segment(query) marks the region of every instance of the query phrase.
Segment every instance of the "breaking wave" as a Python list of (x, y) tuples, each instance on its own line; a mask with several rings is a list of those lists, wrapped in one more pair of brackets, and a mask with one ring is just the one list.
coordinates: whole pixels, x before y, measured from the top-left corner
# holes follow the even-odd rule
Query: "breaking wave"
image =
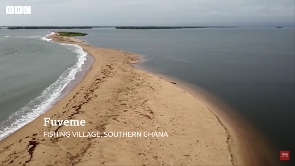
[[(60, 99), (65, 96), (62, 92), (70, 82), (74, 80), (78, 72), (83, 70), (83, 64), (86, 62), (87, 54), (82, 48), (75, 44), (60, 44), (63, 45), (70, 45), (74, 47), (73, 51), (77, 54), (77, 60), (75, 65), (69, 68), (65, 71), (63, 73), (59, 78), (42, 92), (39, 96), (32, 100), (27, 104), (14, 113), (6, 120), (0, 123), (0, 141), (6, 137), (22, 127), (36, 118), (48, 110)], [(46, 41), (51, 42), (51, 39), (47, 39), (48, 35), (49, 36), (55, 33), (53, 32), (46, 36), (41, 39)]]

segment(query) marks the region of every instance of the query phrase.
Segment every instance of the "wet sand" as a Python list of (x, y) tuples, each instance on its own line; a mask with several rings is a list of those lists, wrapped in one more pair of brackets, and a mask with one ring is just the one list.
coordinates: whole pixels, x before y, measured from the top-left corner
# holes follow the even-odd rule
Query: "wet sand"
[[(224, 125), (227, 130), (229, 134), (228, 142), (230, 145), (230, 149), (232, 154), (238, 153), (241, 155), (233, 155), (233, 161), (234, 165), (251, 165), (258, 166), (262, 165), (277, 166), (283, 166), (288, 164), (279, 161), (278, 154), (275, 147), (269, 139), (260, 131), (246, 119), (241, 115), (240, 115), (238, 110), (236, 110), (214, 95), (201, 88), (189, 83), (174, 77), (153, 72), (152, 74), (164, 79), (170, 82), (174, 82), (176, 86), (186, 91), (192, 95), (196, 98), (202, 101), (209, 109), (220, 121)], [(135, 65), (136, 67), (141, 69), (148, 72), (148, 69), (142, 67), (140, 63)]]
[[(93, 47), (76, 38), (61, 37), (55, 34), (49, 37), (55, 41), (79, 45), (94, 58), (94, 62), (80, 83), (67, 95), (48, 111), (30, 123), (23, 127), (0, 142), (0, 165), (162, 165), (239, 165), (247, 163), (239, 150), (232, 150), (232, 146), (237, 146), (229, 132), (225, 126), (204, 102), (172, 83), (149, 73), (133, 67), (129, 64), (139, 62), (139, 55), (119, 50)], [(86, 137), (48, 137), (43, 135), (47, 131), (64, 132), (81, 132), (98, 131), (102, 133), (111, 131), (163, 132), (167, 132), (168, 137)], [(44, 126), (44, 117), (59, 120), (69, 119), (74, 120), (86, 120), (86, 126), (73, 127), (67, 126)]]

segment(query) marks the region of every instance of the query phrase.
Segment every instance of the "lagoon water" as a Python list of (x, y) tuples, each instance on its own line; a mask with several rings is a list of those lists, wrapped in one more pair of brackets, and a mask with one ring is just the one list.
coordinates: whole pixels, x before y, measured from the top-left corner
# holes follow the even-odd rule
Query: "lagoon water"
[[(295, 62), (294, 58), (295, 54), (295, 41), (294, 28), (286, 28), (278, 29), (271, 27), (263, 28), (219, 28), (197, 29), (155, 30), (126, 30), (104, 29), (97, 29), (85, 31), (91, 35), (82, 38), (91, 44), (102, 47), (117, 48), (144, 55), (146, 61), (139, 66), (145, 69), (157, 73), (170, 76), (189, 83), (201, 88), (214, 95), (230, 106), (241, 115), (259, 131), (269, 138), (275, 146), (274, 154), (279, 154), (279, 150), (286, 150), (295, 151), (295, 132), (294, 128), (295, 124), (295, 89), (294, 74)], [(259, 139), (254, 136), (251, 140)]]
[[(280, 150), (295, 151), (295, 132), (293, 128), (295, 124), (295, 100), (294, 69), (295, 41), (294, 28), (286, 28), (278, 29), (270, 27), (266, 28), (219, 28), (197, 29), (151, 30), (117, 30), (112, 28), (85, 30), (76, 30), (80, 32), (89, 33), (89, 36), (79, 37), (94, 46), (116, 48), (144, 55), (145, 60), (140, 66), (147, 70), (179, 79), (201, 88), (214, 95), (230, 106), (269, 138), (276, 147), (275, 154)], [(15, 112), (27, 105), (27, 112), (31, 112), (34, 103), (27, 104), (38, 96), (49, 86), (53, 83), (69, 68), (76, 64), (78, 54), (74, 52), (77, 48), (47, 42), (41, 39), (49, 32), (42, 30), (22, 30), (16, 31), (0, 30), (0, 121), (4, 121)], [(53, 87), (42, 101), (47, 102), (52, 93)], [(0, 127), (0, 134), (3, 129), (4, 123)], [(64, 81), (61, 85), (65, 85)]]

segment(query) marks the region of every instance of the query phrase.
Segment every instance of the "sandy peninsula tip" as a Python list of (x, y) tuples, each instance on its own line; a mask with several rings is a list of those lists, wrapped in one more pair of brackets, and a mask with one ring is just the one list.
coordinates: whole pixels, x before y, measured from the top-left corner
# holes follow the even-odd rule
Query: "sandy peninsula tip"
[[(129, 64), (140, 62), (139, 55), (119, 50), (104, 48), (98, 48), (85, 43), (77, 38), (61, 36), (57, 33), (49, 37), (56, 42), (79, 45), (94, 58), (94, 62), (80, 83), (67, 95), (48, 111), (0, 142), (0, 165), (122, 165), (233, 165), (233, 155), (240, 155), (231, 153), (228, 141), (228, 133), (225, 128), (205, 104), (184, 90), (179, 88), (173, 84), (147, 72), (138, 69)], [(44, 127), (44, 118), (50, 118), (50, 120), (85, 120), (85, 125), (76, 126), (56, 125), (49, 124)], [(44, 135), (49, 132), (57, 133), (61, 135)], [(106, 135), (110, 133), (116, 133), (117, 137)], [(81, 133), (79, 137), (75, 137), (72, 133)], [(87, 134), (95, 132), (96, 136)], [(121, 131), (121, 136), (117, 135)], [(81, 136), (82, 132), (85, 137)]]

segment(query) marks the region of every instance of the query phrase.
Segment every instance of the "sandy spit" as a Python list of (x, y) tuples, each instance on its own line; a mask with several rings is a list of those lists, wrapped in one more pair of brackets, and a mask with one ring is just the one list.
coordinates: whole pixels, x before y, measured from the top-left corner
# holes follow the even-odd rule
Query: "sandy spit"
[[(202, 101), (176, 86), (172, 83), (146, 72), (133, 67), (129, 64), (139, 61), (139, 55), (115, 49), (99, 48), (86, 44), (75, 38), (64, 37), (54, 34), (48, 38), (58, 42), (77, 44), (90, 54), (95, 61), (83, 79), (67, 96), (62, 99), (51, 109), (30, 123), (20, 129), (0, 142), (0, 165), (231, 165), (242, 162), (233, 160), (239, 156), (238, 152), (233, 153), (228, 140), (229, 134), (225, 127)], [(89, 137), (48, 137), (43, 135), (47, 131), (64, 132), (115, 132), (119, 131), (124, 132), (136, 131), (141, 133), (148, 132), (167, 132), (168, 137), (143, 137)], [(67, 126), (44, 126), (44, 117), (56, 120), (86, 120), (86, 126), (73, 127)]]

